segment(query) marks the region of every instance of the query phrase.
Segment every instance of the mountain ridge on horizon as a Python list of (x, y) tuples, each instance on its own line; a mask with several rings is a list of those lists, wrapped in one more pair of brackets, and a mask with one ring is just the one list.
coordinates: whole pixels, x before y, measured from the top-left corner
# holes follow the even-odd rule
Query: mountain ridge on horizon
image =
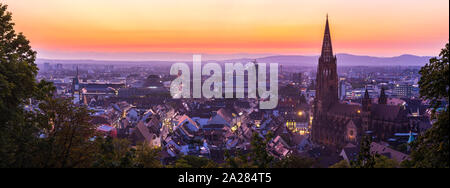
[[(398, 56), (386, 57), (363, 55), (355, 55), (347, 53), (338, 53), (336, 56), (338, 65), (343, 66), (423, 66), (434, 56), (420, 56), (409, 54), (403, 54)], [(296, 64), (304, 66), (316, 66), (318, 61), (319, 55), (268, 55), (268, 56), (249, 58), (244, 57), (242, 58), (232, 58), (220, 60), (215, 60), (211, 59), (203, 60), (203, 62), (231, 63), (238, 62), (243, 63), (255, 60), (262, 63), (277, 63), (287, 65), (291, 65)], [(74, 64), (120, 64), (124, 63), (131, 64), (164, 63), (185, 62), (192, 62), (192, 59), (178, 60), (103, 60), (84, 58), (86, 59), (62, 59), (40, 58), (36, 58), (36, 64), (51, 63)]]

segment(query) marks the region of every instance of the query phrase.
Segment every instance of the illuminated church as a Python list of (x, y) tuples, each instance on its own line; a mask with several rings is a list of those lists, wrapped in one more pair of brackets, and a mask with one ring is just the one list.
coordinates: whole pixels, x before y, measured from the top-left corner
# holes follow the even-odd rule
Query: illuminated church
[(372, 104), (367, 89), (361, 105), (344, 104), (339, 101), (338, 92), (337, 58), (333, 53), (328, 16), (327, 17), (322, 48), (317, 70), (316, 83), (316, 96), (314, 100), (314, 107), (311, 137), (314, 142), (320, 144), (340, 148), (344, 147), (346, 144), (351, 143), (358, 144), (363, 135), (370, 135), (376, 140), (383, 141), (392, 137), (395, 133), (402, 132), (409, 132), (411, 128), (408, 118), (408, 112), (400, 106), (386, 105), (386, 97), (382, 91), (378, 104)]

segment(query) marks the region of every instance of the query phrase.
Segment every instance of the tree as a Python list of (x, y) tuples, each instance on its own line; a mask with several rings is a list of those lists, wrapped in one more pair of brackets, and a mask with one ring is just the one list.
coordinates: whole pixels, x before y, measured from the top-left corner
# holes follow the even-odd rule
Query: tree
[(134, 161), (136, 167), (145, 168), (162, 168), (163, 166), (161, 162), (161, 158), (160, 151), (161, 153), (161, 148), (153, 148), (148, 145), (144, 143), (146, 142), (143, 143), (137, 147), (136, 154)]
[[(370, 149), (372, 141), (371, 137), (367, 136), (364, 136), (361, 142), (360, 151), (357, 157), (357, 161), (352, 161), (350, 167), (355, 168), (395, 168), (399, 167), (399, 164), (395, 161), (385, 156), (380, 155), (376, 153), (375, 154), (371, 153)], [(333, 168), (345, 167), (345, 166), (341, 160), (340, 164), (336, 163), (338, 164), (333, 165)]]
[(0, 167), (26, 167), (31, 166), (34, 150), (34, 145), (39, 141), (37, 136), (39, 129), (39, 121), (35, 119), (29, 107), (25, 108), (31, 99), (36, 100), (41, 100), (45, 97), (51, 96), (49, 92), (54, 88), (50, 84), (44, 81), (38, 83), (35, 79), (38, 69), (35, 63), (36, 52), (31, 49), (29, 42), (23, 34), (15, 32), (11, 13), (7, 11), (7, 5), (0, 3), (0, 115)]
[(257, 132), (253, 133), (251, 142), (252, 150), (250, 154), (250, 157), (253, 162), (253, 165), (259, 168), (270, 168), (274, 159), (267, 151), (267, 144), (268, 144), (271, 139), (272, 141), (273, 134), (269, 131), (266, 135), (265, 139), (261, 137)]
[(35, 79), (38, 70), (36, 64), (34, 63), (36, 56), (36, 52), (31, 49), (29, 42), (22, 33), (16, 34), (14, 28), (14, 24), (12, 21), (12, 14), (7, 11), (7, 5), (0, 4), (0, 62), (1, 60), (0, 69), (0, 109), (2, 113), (0, 120), (3, 123), (7, 121), (10, 116), (17, 112), (20, 104), (23, 104), (24, 99), (32, 98), (37, 86)]
[(101, 168), (129, 168), (134, 167), (133, 160), (135, 156), (134, 151), (130, 149), (130, 142), (125, 139), (114, 139), (110, 137), (106, 137), (101, 136), (96, 139), (98, 145), (97, 149), (98, 149), (95, 153), (96, 160), (93, 162), (92, 167)]
[(449, 82), (450, 82), (448, 78), (449, 74), (449, 43), (447, 43), (444, 49), (442, 49), (438, 57), (431, 58), (427, 64), (423, 67), (421, 69), (419, 72), (421, 75), (419, 82), (420, 94), (424, 99), (428, 99), (431, 103), (433, 108), (438, 108), (443, 100), (448, 102), (449, 96)]
[[(420, 135), (416, 141), (412, 143), (411, 162), (404, 163), (412, 167), (435, 168), (450, 168), (449, 133), (449, 113), (448, 109), (449, 93), (449, 81), (448, 77), (449, 73), (449, 43), (447, 43), (445, 47), (440, 53), (438, 58), (433, 58), (420, 70), (421, 78), (419, 82), (420, 94), (424, 99), (430, 100), (433, 109), (433, 114), (432, 118), (434, 122), (431, 128), (422, 135)], [(441, 107), (442, 101), (447, 104), (441, 111), (436, 112), (437, 109)]]
[(235, 152), (235, 155), (233, 156), (230, 154), (228, 150), (226, 150), (224, 156), (225, 154), (225, 163), (222, 164), (223, 167), (228, 168), (256, 168), (249, 160), (250, 157), (249, 154), (241, 154), (239, 150)]
[(251, 141), (251, 149), (250, 153), (243, 155), (237, 151), (233, 157), (227, 150), (225, 153), (225, 163), (222, 165), (227, 168), (269, 168), (273, 166), (275, 161), (273, 156), (270, 155), (267, 151), (267, 144), (271, 141), (273, 137), (273, 133), (269, 131), (264, 138), (260, 136), (257, 132), (253, 133)]
[(372, 141), (370, 136), (364, 136), (361, 142), (360, 151), (357, 157), (357, 160), (351, 162), (351, 166), (354, 168), (374, 168), (376, 162), (375, 161), (375, 155), (371, 154), (370, 149)]
[(40, 129), (41, 134), (43, 137), (39, 139), (38, 145), (36, 146), (38, 151), (34, 154), (36, 159), (33, 164), (38, 167), (53, 167), (62, 168), (85, 167), (90, 167), (95, 159), (95, 153), (97, 152), (98, 144), (96, 144), (95, 139), (100, 136), (97, 132), (95, 126), (90, 123), (91, 117), (91, 113), (87, 108), (78, 106), (74, 104), (68, 99), (58, 98), (54, 98), (42, 102), (39, 106), (39, 112), (36, 116), (40, 116), (40, 119), (45, 119), (48, 124), (43, 123), (41, 124), (47, 126)]
[(314, 160), (306, 157), (302, 157), (295, 155), (293, 155), (291, 154), (280, 160), (274, 163), (273, 167), (278, 168), (311, 168), (314, 166), (315, 162)]
[(186, 155), (181, 157), (177, 160), (175, 162), (173, 165), (174, 168), (217, 168), (218, 166), (219, 165), (209, 159), (195, 156), (190, 155)]
[(351, 168), (350, 164), (345, 160), (342, 160), (337, 163), (329, 167), (330, 168)]
[(395, 168), (399, 167), (399, 164), (395, 161), (385, 156), (379, 155), (375, 155), (375, 163), (374, 168)]
[(7, 11), (7, 5), (0, 4), (0, 129), (0, 167), (133, 167), (160, 167), (159, 153), (157, 149), (138, 146), (136, 150), (130, 148), (129, 142), (125, 140), (106, 138), (97, 133), (95, 126), (90, 123), (91, 113), (86, 107), (74, 105), (69, 99), (53, 98), (52, 94), (56, 88), (50, 83), (45, 81), (36, 82), (38, 69), (35, 63), (36, 52), (31, 49), (29, 42), (22, 33), (15, 32), (11, 13)]

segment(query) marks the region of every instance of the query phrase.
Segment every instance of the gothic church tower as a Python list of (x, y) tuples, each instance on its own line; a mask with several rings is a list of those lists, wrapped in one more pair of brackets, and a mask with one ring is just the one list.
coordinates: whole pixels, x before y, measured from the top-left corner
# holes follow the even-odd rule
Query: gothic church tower
[(323, 41), (321, 56), (320, 55), (319, 61), (316, 79), (316, 86), (315, 109), (315, 113), (321, 113), (326, 112), (331, 105), (338, 102), (338, 80), (336, 58), (333, 54), (330, 32), (329, 24), (327, 15), (325, 30)]

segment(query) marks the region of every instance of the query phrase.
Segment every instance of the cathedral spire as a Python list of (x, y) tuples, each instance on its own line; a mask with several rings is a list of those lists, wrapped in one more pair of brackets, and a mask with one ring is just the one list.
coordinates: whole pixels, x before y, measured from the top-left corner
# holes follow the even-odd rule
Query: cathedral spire
[(387, 96), (386, 96), (384, 87), (383, 88), (382, 86), (381, 91), (378, 101), (378, 104), (387, 104)]
[(362, 100), (362, 106), (364, 111), (369, 111), (370, 109), (371, 103), (371, 99), (367, 89), (365, 91), (364, 98)]
[(320, 118), (315, 117), (322, 117), (323, 114), (327, 114), (332, 106), (339, 104), (338, 85), (337, 63), (337, 59), (333, 54), (331, 42), (330, 28), (327, 13), (325, 29), (322, 48), (321, 55), (319, 59), (317, 68), (316, 77), (315, 83), (316, 91), (314, 99), (314, 114), (312, 130), (312, 139), (315, 140), (321, 137), (321, 132), (316, 128), (317, 122)]
[(332, 59), (333, 55), (332, 47), (331, 38), (329, 24), (328, 17), (328, 13), (326, 17), (326, 22), (325, 31), (324, 35), (322, 48), (321, 57), (322, 57), (326, 58), (331, 57)]
[(328, 16), (327, 17), (324, 36), (322, 50), (317, 69), (316, 84), (316, 98), (315, 96), (317, 110), (324, 112), (326, 112), (330, 106), (339, 102), (338, 93), (338, 82), (337, 65), (336, 63), (337, 59), (333, 56), (330, 31), (329, 27)]
[(364, 98), (367, 99), (370, 97), (367, 89), (365, 89), (365, 91)]

